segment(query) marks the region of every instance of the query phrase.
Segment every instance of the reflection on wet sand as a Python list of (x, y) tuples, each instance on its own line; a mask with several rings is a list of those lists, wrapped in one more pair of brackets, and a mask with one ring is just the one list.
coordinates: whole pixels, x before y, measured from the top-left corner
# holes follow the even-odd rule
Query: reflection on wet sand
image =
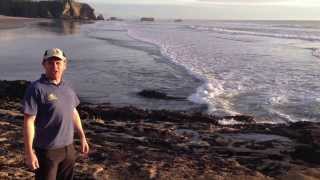
[(43, 29), (47, 31), (54, 32), (59, 34), (66, 35), (75, 34), (80, 32), (80, 25), (82, 24), (86, 24), (91, 23), (93, 22), (88, 22), (68, 20), (52, 20), (54, 21), (44, 22), (39, 22), (38, 25), (41, 29)]

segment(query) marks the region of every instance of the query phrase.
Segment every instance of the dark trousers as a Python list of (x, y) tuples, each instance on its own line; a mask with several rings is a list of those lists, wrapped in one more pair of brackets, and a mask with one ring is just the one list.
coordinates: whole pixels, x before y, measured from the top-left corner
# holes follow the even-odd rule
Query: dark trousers
[(38, 180), (72, 180), (74, 175), (74, 166), (76, 157), (76, 153), (73, 145), (72, 144), (62, 148), (52, 149), (46, 150), (48, 149), (43, 149), (35, 148), (36, 153), (39, 163), (40, 168), (37, 169), (35, 173), (35, 179)]

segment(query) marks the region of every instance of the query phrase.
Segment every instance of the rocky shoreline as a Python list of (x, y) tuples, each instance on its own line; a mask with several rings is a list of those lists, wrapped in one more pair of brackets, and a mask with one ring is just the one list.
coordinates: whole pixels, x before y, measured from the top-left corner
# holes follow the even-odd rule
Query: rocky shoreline
[(85, 20), (104, 20), (102, 13), (96, 17), (95, 11), (89, 4), (85, 3), (76, 2), (75, 0), (44, 0), (40, 1), (30, 0), (0, 0), (0, 14), (8, 16), (22, 17), (37, 18), (47, 18), (62, 19)]
[[(79, 108), (85, 130), (92, 150), (87, 158), (79, 154), (76, 166), (76, 179), (185, 179), (250, 180), (292, 179), (297, 180), (309, 180), (320, 179), (320, 123), (302, 122), (287, 124), (258, 124), (254, 122), (254, 117), (246, 116), (231, 116), (225, 117), (211, 116), (199, 113), (143, 110), (133, 107), (116, 108), (109, 104), (94, 104), (82, 103)], [(33, 173), (24, 166), (23, 157), (23, 143), (22, 134), (23, 116), (20, 112), (21, 107), (20, 101), (28, 82), (24, 81), (0, 81), (0, 141), (2, 145), (0, 149), (0, 179), (33, 179)], [(228, 125), (221, 122), (236, 121), (238, 124)], [(78, 148), (79, 141), (75, 140)]]

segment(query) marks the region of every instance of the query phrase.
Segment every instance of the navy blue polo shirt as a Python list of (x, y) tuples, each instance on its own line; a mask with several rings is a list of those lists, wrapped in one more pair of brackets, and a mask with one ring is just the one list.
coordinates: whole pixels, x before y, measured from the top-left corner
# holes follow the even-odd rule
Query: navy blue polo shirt
[(25, 95), (22, 103), (23, 105), (23, 113), (36, 116), (35, 125), (35, 130), (34, 147), (45, 149), (51, 149), (60, 148), (69, 145), (73, 143), (74, 130), (73, 117), (73, 113), (74, 109), (79, 105), (79, 100), (73, 89), (64, 81), (57, 85), (50, 83), (44, 74), (43, 74), (40, 79), (32, 83), (28, 88)]

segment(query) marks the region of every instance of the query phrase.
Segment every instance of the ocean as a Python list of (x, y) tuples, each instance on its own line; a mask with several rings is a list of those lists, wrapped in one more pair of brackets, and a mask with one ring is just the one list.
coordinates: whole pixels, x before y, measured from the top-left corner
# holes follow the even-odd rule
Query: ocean
[[(22, 28), (0, 31), (0, 73), (1, 79), (13, 80), (18, 79), (34, 80), (38, 78), (41, 71), (41, 58), (45, 48), (59, 47), (65, 50), (70, 59), (65, 78), (71, 81), (82, 100), (95, 103), (110, 103), (116, 106), (126, 106), (130, 105), (148, 109), (161, 109), (191, 111), (204, 111), (210, 114), (221, 115), (231, 115), (244, 114), (254, 116), (258, 122), (279, 123), (302, 121), (319, 121), (320, 113), (320, 22), (314, 21), (223, 21), (185, 20), (181, 22), (175, 22), (168, 20), (149, 22), (131, 21), (104, 21), (88, 24), (82, 24), (74, 22), (63, 22), (59, 21), (26, 26)], [(138, 96), (137, 92), (145, 89), (151, 89), (166, 93), (171, 96), (186, 98), (185, 100), (168, 100), (148, 99)]]

